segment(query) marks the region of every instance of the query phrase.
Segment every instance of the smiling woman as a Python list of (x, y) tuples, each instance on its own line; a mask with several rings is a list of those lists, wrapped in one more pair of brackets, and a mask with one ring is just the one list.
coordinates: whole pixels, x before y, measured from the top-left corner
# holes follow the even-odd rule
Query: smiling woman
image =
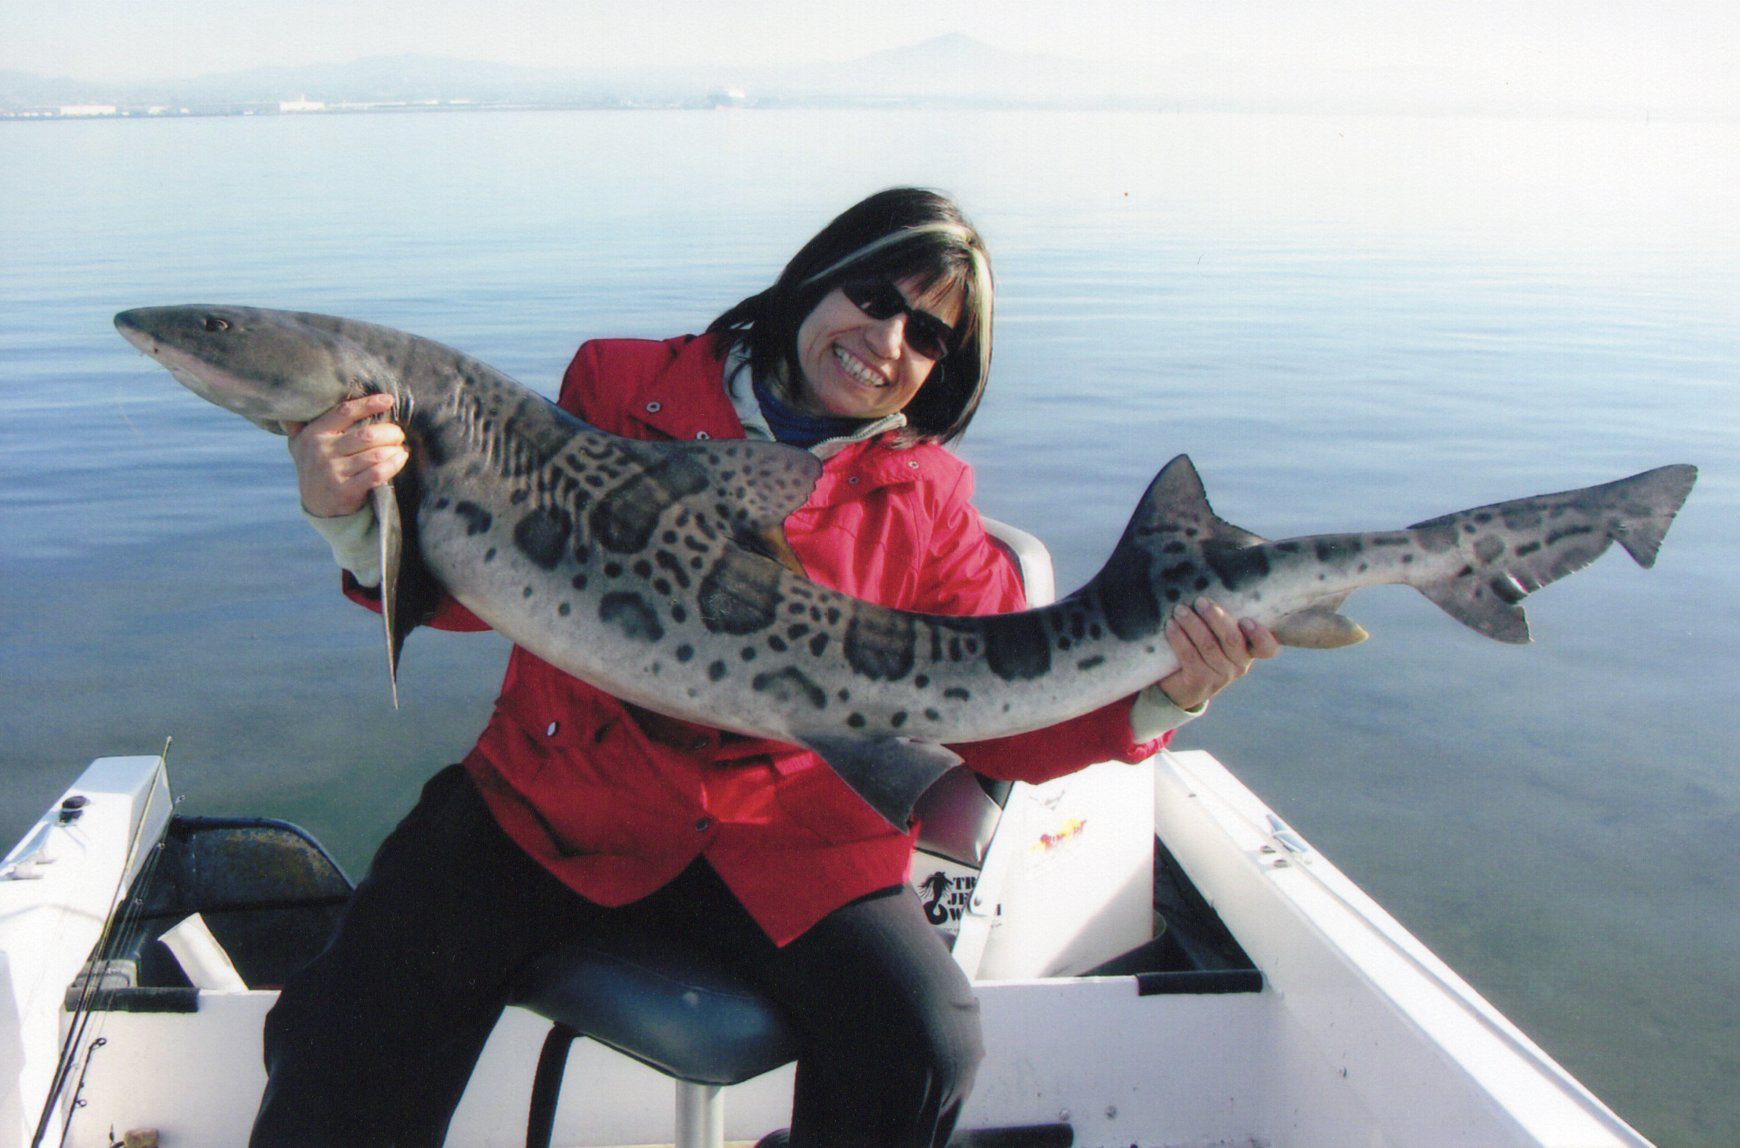
[[(490, 398), (481, 381), (449, 401), (433, 386), (403, 427), (373, 426), (379, 404), (344, 401), (291, 436), (305, 504), (339, 514), (315, 519), (364, 604), (394, 599), (375, 540), (394, 534), (389, 513), (376, 523), (355, 476), (403, 471), (425, 558), (444, 584), (430, 624), (454, 630), (493, 626), (517, 641), (493, 717), (464, 763), (440, 774), (380, 852), (329, 947), (286, 985), (264, 1033), (269, 1077), (254, 1144), (439, 1142), (520, 969), (564, 940), (640, 928), (662, 949), (703, 949), (775, 999), (799, 1035), (790, 1144), (805, 1148), (935, 1148), (949, 1141), (983, 1054), (974, 990), (904, 882), (914, 850), (909, 801), (876, 800), (896, 774), (920, 774), (925, 785), (959, 762), (1001, 780), (1055, 779), (1107, 758), (1143, 759), (1198, 705), (1276, 649), (1274, 636), (1203, 601), (1157, 633), (1133, 676), (1078, 707), (1045, 713), (1046, 727), (947, 747), (909, 735), (920, 713), (940, 722), (944, 677), (912, 670), (920, 645), (911, 626), (877, 627), (873, 603), (929, 615), (1004, 614), (1025, 605), (1018, 572), (971, 507), (971, 471), (940, 445), (965, 430), (983, 393), (990, 350), (992, 287), (984, 245), (948, 196), (902, 187), (870, 196), (834, 219), (788, 263), (774, 286), (729, 309), (701, 338), (588, 341), (571, 362), (557, 405), (590, 425), (576, 426), (540, 402)], [(755, 536), (809, 581), (744, 548), (769, 515), (733, 517), (730, 501), (768, 486), (748, 443), (705, 443), (720, 484), (677, 482), (696, 467), (686, 448), (660, 453), (671, 465), (650, 468), (631, 444), (596, 444), (593, 431), (644, 440), (773, 439), (811, 452), (760, 447), (769, 468), (801, 474), (775, 502), (784, 537)], [(542, 613), (533, 625), (478, 588), (504, 578), (520, 610), (581, 590), (601, 596), (593, 650), (646, 673), (617, 677), (548, 649)], [(488, 506), (504, 537), (487, 541), (476, 579), (442, 548), (466, 501)], [(816, 731), (744, 721), (760, 694), (836, 711), (841, 726)], [(877, 692), (909, 681), (920, 697), (868, 730)], [(846, 673), (826, 691), (792, 662), (796, 645)], [(986, 644), (938, 637), (921, 646), (956, 663)], [(854, 759), (874, 763), (874, 784), (852, 788), (840, 776)], [(389, 1059), (377, 1051), (383, 1029), (404, 1041)], [(432, 411), (469, 428), (450, 442)], [(485, 459), (506, 461), (484, 494)], [(988, 737), (958, 722), (943, 733)], [(866, 601), (825, 598), (817, 584)], [(461, 438), (478, 457), (460, 467)]]

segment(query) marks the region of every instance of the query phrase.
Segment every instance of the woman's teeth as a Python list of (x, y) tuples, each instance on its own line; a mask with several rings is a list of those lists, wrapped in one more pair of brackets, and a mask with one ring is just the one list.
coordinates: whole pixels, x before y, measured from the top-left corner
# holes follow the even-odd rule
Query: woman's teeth
[(856, 357), (837, 347), (834, 352), (837, 359), (848, 374), (867, 386), (882, 387), (887, 385), (887, 380), (871, 370)]

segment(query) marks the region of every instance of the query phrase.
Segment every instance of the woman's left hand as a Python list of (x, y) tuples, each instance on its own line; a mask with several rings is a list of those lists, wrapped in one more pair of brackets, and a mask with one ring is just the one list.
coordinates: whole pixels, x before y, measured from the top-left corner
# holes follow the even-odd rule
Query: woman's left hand
[(1280, 643), (1271, 630), (1249, 619), (1235, 620), (1214, 600), (1202, 596), (1192, 605), (1180, 604), (1166, 624), (1166, 637), (1180, 664), (1178, 669), (1159, 682), (1161, 690), (1182, 710), (1193, 710), (1248, 672), (1255, 659), (1272, 659), (1279, 651)]

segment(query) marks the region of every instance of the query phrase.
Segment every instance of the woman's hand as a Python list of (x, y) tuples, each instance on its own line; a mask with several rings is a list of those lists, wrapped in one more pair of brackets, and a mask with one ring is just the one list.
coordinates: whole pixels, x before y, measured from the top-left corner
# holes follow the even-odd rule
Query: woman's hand
[(392, 422), (374, 420), (393, 409), (393, 396), (382, 393), (344, 402), (306, 424), (287, 423), (290, 452), (296, 466), (301, 503), (308, 513), (320, 518), (341, 517), (356, 513), (367, 502), (371, 490), (388, 482), (405, 467), (409, 457), (402, 428)]
[(1166, 637), (1180, 664), (1179, 669), (1159, 682), (1161, 690), (1182, 710), (1193, 710), (1248, 672), (1255, 659), (1272, 659), (1279, 651), (1279, 642), (1271, 630), (1249, 619), (1235, 621), (1221, 606), (1205, 596), (1191, 605), (1180, 604), (1166, 624)]

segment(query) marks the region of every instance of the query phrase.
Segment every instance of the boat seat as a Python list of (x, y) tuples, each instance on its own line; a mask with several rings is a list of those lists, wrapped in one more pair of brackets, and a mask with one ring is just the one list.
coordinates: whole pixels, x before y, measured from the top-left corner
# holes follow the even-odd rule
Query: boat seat
[[(532, 964), (518, 986), (512, 1001), (553, 1021), (535, 1070), (527, 1129), (527, 1148), (548, 1148), (553, 1138), (556, 1108), (573, 1041), (587, 1036), (673, 1078), (676, 1091), (676, 1148), (721, 1148), (724, 1132), (722, 1089), (791, 1063), (800, 1051), (797, 1036), (773, 1001), (704, 954), (625, 931), (559, 947)], [(919, 850), (971, 868), (982, 867), (1011, 788), (1008, 783), (989, 781), (962, 767), (947, 773), (922, 796), (914, 812), (920, 824)], [(993, 536), (1016, 560), (1036, 605), (1053, 595), (1049, 554), (1032, 535), (986, 520)]]

